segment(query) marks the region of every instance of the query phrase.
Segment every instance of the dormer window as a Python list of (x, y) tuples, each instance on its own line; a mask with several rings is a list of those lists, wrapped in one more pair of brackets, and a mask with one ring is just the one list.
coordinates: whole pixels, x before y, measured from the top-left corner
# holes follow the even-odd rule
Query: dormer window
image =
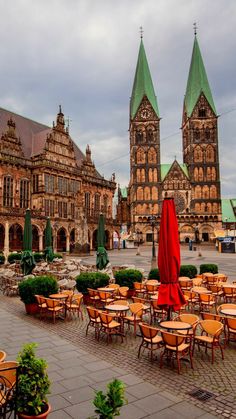
[(201, 110), (200, 108), (198, 114), (199, 118), (205, 118), (206, 116), (206, 112), (205, 108), (201, 108)]

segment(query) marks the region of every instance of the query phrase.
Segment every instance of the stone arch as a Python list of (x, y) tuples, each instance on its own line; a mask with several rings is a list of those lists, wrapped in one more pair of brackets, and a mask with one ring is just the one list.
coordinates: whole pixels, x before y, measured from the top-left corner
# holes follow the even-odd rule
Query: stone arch
[(57, 232), (57, 251), (60, 252), (66, 252), (66, 237), (67, 233), (65, 228), (64, 227), (60, 227)]
[(21, 225), (17, 223), (16, 223), (12, 225), (11, 226), (9, 229), (9, 247), (10, 251), (20, 251), (22, 250), (23, 238), (23, 229)]
[(144, 200), (150, 200), (150, 188), (146, 186), (144, 189)]
[(0, 250), (3, 251), (4, 249), (5, 233), (5, 229), (3, 224), (0, 224)]
[(201, 188), (198, 184), (195, 188), (195, 199), (201, 199), (202, 197), (202, 193)]

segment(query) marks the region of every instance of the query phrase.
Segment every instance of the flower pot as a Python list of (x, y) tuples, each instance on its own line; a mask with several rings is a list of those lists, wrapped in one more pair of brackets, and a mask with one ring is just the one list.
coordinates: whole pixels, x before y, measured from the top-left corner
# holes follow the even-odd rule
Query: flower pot
[(23, 413), (18, 413), (18, 418), (21, 419), (46, 419), (49, 414), (51, 410), (51, 408), (50, 404), (47, 403), (46, 406), (46, 411), (43, 413), (38, 414), (40, 415), (27, 415)]
[(25, 304), (26, 313), (29, 314), (35, 314), (39, 313), (39, 309), (37, 303), (32, 303), (28, 304)]

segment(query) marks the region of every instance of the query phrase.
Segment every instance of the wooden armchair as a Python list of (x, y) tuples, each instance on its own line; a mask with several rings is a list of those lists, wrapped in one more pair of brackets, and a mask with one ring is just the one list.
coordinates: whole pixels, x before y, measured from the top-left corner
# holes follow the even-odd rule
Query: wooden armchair
[(0, 351), (0, 363), (1, 363), (5, 360), (6, 356), (6, 353), (4, 351)]
[(141, 303), (131, 303), (129, 307), (131, 314), (124, 317), (124, 323), (128, 323), (129, 328), (131, 324), (134, 328), (134, 334), (136, 338), (136, 332), (138, 323), (142, 321), (143, 309), (143, 304)]
[(88, 306), (86, 307), (89, 318), (89, 321), (87, 325), (86, 331), (86, 335), (87, 337), (89, 327), (91, 326), (92, 327), (95, 329), (95, 338), (99, 340), (99, 331), (101, 323), (100, 315), (99, 314), (99, 310), (93, 307)]
[(208, 294), (200, 293), (199, 296), (200, 310), (203, 311), (206, 309), (210, 309), (209, 310), (213, 307), (214, 307), (216, 313), (216, 302), (215, 298), (212, 294)]
[(232, 318), (228, 317), (225, 319), (226, 323), (226, 328), (227, 338), (227, 342), (230, 342), (231, 340), (235, 342), (236, 340), (236, 318)]
[(0, 363), (0, 386), (1, 390), (0, 391), (0, 417), (4, 419), (9, 417), (10, 413), (14, 411), (14, 418), (16, 418), (16, 399), (17, 375), (18, 363), (14, 361), (4, 362)]
[(78, 318), (80, 314), (83, 321), (83, 315), (81, 307), (83, 299), (83, 295), (81, 294), (73, 294), (66, 300), (65, 304), (66, 306), (66, 310), (72, 317), (72, 314), (77, 314), (78, 316)]
[(65, 305), (63, 304), (59, 301), (54, 299), (46, 298), (47, 312), (48, 312), (52, 315), (53, 323), (55, 323), (55, 320), (57, 316), (58, 318), (60, 314), (65, 311)]
[(101, 322), (100, 331), (100, 332), (104, 332), (107, 336), (107, 343), (108, 345), (109, 341), (112, 341), (112, 335), (120, 335), (123, 343), (123, 336), (121, 332), (121, 327), (120, 323), (115, 320), (114, 321), (114, 316), (104, 312), (99, 313)]
[(193, 349), (193, 353), (194, 351), (195, 345), (197, 342), (199, 351), (201, 346), (205, 347), (205, 351), (207, 354), (207, 349), (209, 348), (211, 349), (212, 357), (212, 365), (214, 362), (214, 349), (220, 349), (222, 357), (222, 359), (224, 359), (223, 348), (220, 342), (220, 336), (223, 331), (224, 327), (224, 325), (220, 322), (216, 320), (203, 320), (199, 322), (198, 326), (199, 326), (201, 330), (201, 334), (199, 335), (194, 334)]
[(146, 349), (150, 351), (151, 355), (151, 361), (153, 361), (153, 352), (159, 349), (162, 345), (162, 338), (159, 334), (158, 336), (159, 331), (160, 330), (156, 328), (144, 323), (139, 323), (139, 325), (141, 333), (142, 341), (139, 347), (138, 354), (138, 358), (140, 357), (141, 349), (145, 350)]
[(190, 343), (186, 343), (187, 336), (161, 331), (162, 341), (163, 339), (164, 350), (161, 355), (160, 358), (160, 368), (162, 368), (163, 364), (163, 358), (165, 354), (167, 358), (167, 359), (171, 359), (175, 358), (177, 362), (178, 373), (180, 373), (180, 361), (182, 357), (186, 358), (186, 356), (189, 356), (191, 368), (193, 369), (193, 365), (191, 349)]
[(99, 296), (99, 292), (97, 290), (93, 289), (87, 288), (89, 296), (90, 303), (96, 307), (98, 304), (100, 300)]
[(40, 321), (42, 317), (46, 312), (47, 310), (46, 297), (39, 295), (35, 295), (35, 296), (39, 310), (39, 315)]
[(135, 282), (133, 283), (134, 289), (134, 295), (137, 297), (142, 296), (140, 297), (144, 297), (144, 295), (146, 291), (144, 284), (141, 282)]
[(128, 295), (129, 287), (121, 287), (118, 289), (118, 293), (119, 294), (115, 295), (115, 299), (118, 300), (120, 300), (125, 299), (125, 301), (128, 297)]

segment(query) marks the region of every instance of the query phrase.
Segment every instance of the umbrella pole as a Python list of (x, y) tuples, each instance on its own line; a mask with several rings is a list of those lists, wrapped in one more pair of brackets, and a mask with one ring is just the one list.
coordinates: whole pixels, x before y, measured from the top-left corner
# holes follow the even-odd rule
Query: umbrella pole
[(167, 320), (170, 321), (171, 319), (171, 314), (172, 310), (171, 306), (168, 306), (167, 316)]

